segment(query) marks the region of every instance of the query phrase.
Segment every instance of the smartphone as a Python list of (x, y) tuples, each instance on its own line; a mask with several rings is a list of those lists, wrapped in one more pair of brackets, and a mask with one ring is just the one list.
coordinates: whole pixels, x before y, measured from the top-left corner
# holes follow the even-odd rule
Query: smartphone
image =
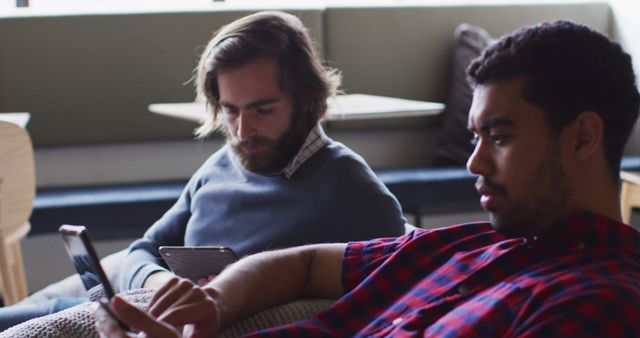
[(105, 298), (99, 301), (100, 305), (116, 320), (123, 329), (130, 331), (127, 325), (122, 322), (110, 309), (109, 302), (115, 294), (112, 286), (109, 281), (107, 276), (102, 267), (98, 256), (85, 226), (71, 225), (62, 225), (59, 229), (63, 239), (65, 248), (76, 271), (80, 277), (84, 286), (87, 291), (100, 284), (104, 292)]
[(200, 246), (196, 247), (174, 246), (161, 246), (159, 250), (162, 258), (173, 272), (178, 276), (189, 279), (196, 284), (198, 279), (205, 278), (211, 275), (217, 275), (227, 266), (237, 261), (237, 256), (231, 248), (218, 246)]

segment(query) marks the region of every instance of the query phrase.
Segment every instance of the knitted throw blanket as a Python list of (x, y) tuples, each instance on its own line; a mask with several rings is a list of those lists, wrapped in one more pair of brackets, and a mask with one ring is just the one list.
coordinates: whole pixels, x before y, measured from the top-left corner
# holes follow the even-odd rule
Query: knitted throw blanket
[[(24, 338), (28, 337), (49, 338), (99, 338), (94, 326), (94, 313), (97, 303), (93, 302), (87, 302), (62, 311), (42, 317), (33, 319), (8, 329), (0, 334), (0, 338)], [(220, 337), (239, 337), (243, 335), (260, 329), (284, 324), (294, 321), (312, 317), (329, 307), (335, 301), (323, 299), (324, 300), (305, 300), (293, 302), (269, 309), (240, 320), (220, 334)], [(129, 302), (145, 309), (155, 290), (145, 289), (137, 289), (123, 292), (120, 295)]]

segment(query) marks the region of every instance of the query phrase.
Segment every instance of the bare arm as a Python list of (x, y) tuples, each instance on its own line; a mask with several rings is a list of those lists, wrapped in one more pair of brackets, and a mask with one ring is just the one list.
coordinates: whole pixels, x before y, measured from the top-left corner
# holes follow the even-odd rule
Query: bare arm
[(217, 302), (220, 313), (221, 327), (225, 327), (242, 317), (273, 306), (302, 298), (339, 298), (344, 292), (341, 281), (342, 262), (346, 244), (320, 244), (262, 253), (257, 255), (250, 256), (231, 266), (205, 287)]
[[(216, 315), (198, 328), (204, 332), (215, 332), (228, 326), (236, 320), (264, 309), (301, 298), (339, 298), (344, 292), (341, 281), (342, 261), (346, 244), (319, 244), (261, 253), (247, 257), (230, 266), (201, 289), (207, 293), (214, 304)], [(184, 311), (171, 311), (170, 309), (180, 303), (188, 302), (185, 294), (191, 291), (190, 283), (179, 282), (175, 279), (160, 290), (151, 302), (149, 310), (151, 314), (176, 326), (188, 323), (188, 314)]]

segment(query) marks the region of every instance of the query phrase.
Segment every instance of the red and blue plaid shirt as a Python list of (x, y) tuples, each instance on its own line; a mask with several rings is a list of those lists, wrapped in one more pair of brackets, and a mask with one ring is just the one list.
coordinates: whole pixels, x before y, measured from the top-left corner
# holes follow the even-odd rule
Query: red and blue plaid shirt
[(489, 223), (466, 224), (434, 230), (418, 230), (402, 237), (350, 243), (345, 253), (342, 282), (347, 293), (330, 308), (315, 318), (257, 332), (254, 336), (307, 337), (333, 336), (338, 337), (576, 337), (640, 337), (640, 233), (631, 227), (598, 215), (582, 213), (549, 228), (539, 236), (531, 238), (508, 238), (497, 234)]

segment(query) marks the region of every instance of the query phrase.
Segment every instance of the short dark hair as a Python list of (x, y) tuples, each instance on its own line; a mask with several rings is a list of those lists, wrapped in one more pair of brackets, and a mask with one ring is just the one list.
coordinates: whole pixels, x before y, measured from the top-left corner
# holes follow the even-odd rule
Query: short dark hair
[(196, 132), (197, 136), (203, 137), (222, 126), (218, 121), (217, 116), (220, 109), (218, 102), (219, 98), (219, 90), (217, 80), (219, 71), (238, 68), (262, 57), (274, 57), (277, 61), (279, 72), (279, 87), (293, 97), (295, 114), (304, 114), (309, 130), (325, 114), (327, 107), (327, 98), (335, 94), (341, 82), (341, 75), (335, 70), (323, 65), (315, 49), (307, 30), (299, 19), (293, 15), (275, 11), (267, 11), (252, 14), (241, 18), (221, 28), (209, 42), (203, 53), (196, 71), (196, 90), (199, 98), (207, 98), (208, 106), (213, 112)]
[(523, 98), (545, 112), (551, 131), (557, 135), (583, 111), (594, 111), (600, 116), (604, 124), (603, 146), (611, 172), (615, 178), (619, 177), (620, 163), (624, 148), (639, 113), (639, 96), (635, 81), (635, 76), (629, 54), (625, 53), (619, 44), (587, 26), (569, 21), (554, 21), (523, 28), (502, 38), (487, 48), (479, 57), (472, 61), (467, 70), (468, 80), (472, 87), (484, 84), (517, 78), (525, 78)]

